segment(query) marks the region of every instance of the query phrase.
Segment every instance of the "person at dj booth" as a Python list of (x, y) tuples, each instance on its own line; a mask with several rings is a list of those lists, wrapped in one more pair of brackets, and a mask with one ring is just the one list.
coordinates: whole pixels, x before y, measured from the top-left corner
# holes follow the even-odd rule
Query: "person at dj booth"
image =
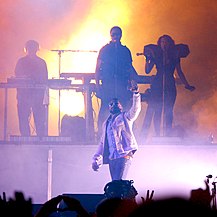
[(46, 106), (44, 103), (44, 98), (46, 91), (46, 87), (43, 88), (43, 85), (47, 83), (48, 78), (48, 74), (47, 65), (45, 61), (37, 55), (39, 48), (39, 43), (34, 40), (28, 40), (25, 45), (25, 49), (26, 55), (18, 59), (15, 69), (15, 75), (18, 80), (24, 79), (28, 84), (37, 85), (37, 84), (41, 85), (41, 88), (17, 88), (17, 105), (19, 124), (19, 128), (21, 136), (31, 136), (30, 119), (32, 112), (33, 116), (35, 125), (35, 132), (37, 136), (47, 136), (46, 121)]
[(96, 85), (96, 95), (101, 101), (100, 108), (98, 116), (98, 135), (100, 135), (100, 129), (102, 124), (108, 115), (107, 105), (109, 104), (111, 98), (118, 98), (122, 103), (123, 107), (127, 109), (130, 108), (132, 96), (132, 94), (127, 88), (128, 84), (130, 80), (136, 80), (135, 77), (137, 73), (132, 64), (132, 56), (130, 51), (128, 47), (124, 46), (121, 42), (122, 34), (122, 29), (117, 26), (113, 26), (110, 30), (111, 41), (100, 49), (97, 61), (95, 73)]
[(141, 109), (141, 97), (139, 92), (137, 83), (135, 81), (131, 81), (131, 87), (129, 88), (133, 94), (133, 101), (130, 110), (123, 110), (123, 107), (121, 103), (117, 98), (112, 99), (108, 105), (110, 114), (104, 122), (102, 126), (102, 133), (98, 148), (96, 152), (93, 157), (92, 168), (94, 171), (98, 171), (99, 167), (103, 164), (108, 164), (111, 177), (112, 180), (117, 180), (126, 179), (127, 173), (131, 163), (132, 158), (137, 150), (138, 146), (133, 130), (133, 124), (138, 117), (140, 113)]

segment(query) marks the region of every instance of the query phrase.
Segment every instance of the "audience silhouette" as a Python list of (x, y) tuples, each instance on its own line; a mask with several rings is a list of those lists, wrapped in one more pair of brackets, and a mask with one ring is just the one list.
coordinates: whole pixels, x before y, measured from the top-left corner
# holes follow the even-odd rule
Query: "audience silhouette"
[[(59, 195), (45, 202), (34, 215), (32, 208), (33, 206), (31, 198), (26, 199), (23, 192), (14, 192), (14, 198), (11, 198), (7, 201), (4, 191), (2, 197), (0, 194), (0, 216), (5, 217), (12, 217), (16, 216), (29, 217), (44, 217), (59, 216), (66, 211), (74, 211), (78, 217), (139, 217), (148, 216), (146, 217), (165, 216), (169, 217), (178, 216), (183, 216), (187, 217), (196, 216), (201, 216), (212, 217), (217, 216), (216, 207), (211, 207), (211, 203), (213, 196), (210, 192), (209, 183), (205, 180), (206, 188), (204, 189), (200, 188), (191, 190), (189, 200), (178, 195), (174, 197), (165, 197), (158, 199), (153, 199), (154, 191), (150, 193), (148, 189), (145, 197), (141, 197), (141, 202), (136, 202), (136, 198), (137, 192), (132, 185), (132, 180), (116, 180), (106, 184), (104, 189), (105, 199), (99, 202), (95, 208), (95, 213), (90, 213), (86, 210), (78, 199), (64, 195)], [(62, 200), (66, 205), (64, 208), (60, 206)], [(131, 183), (131, 188), (125, 186)], [(68, 214), (67, 217), (72, 216)]]

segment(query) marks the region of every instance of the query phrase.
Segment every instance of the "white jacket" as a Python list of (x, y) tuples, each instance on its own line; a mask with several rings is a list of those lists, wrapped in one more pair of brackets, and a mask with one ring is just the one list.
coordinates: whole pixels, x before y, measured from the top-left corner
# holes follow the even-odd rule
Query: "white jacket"
[[(141, 110), (141, 97), (139, 93), (137, 94), (133, 93), (133, 102), (131, 107), (129, 111), (123, 112), (120, 113), (114, 120), (112, 124), (112, 129), (115, 140), (116, 149), (118, 154), (117, 158), (126, 156), (130, 153), (134, 154), (137, 149), (138, 149), (138, 145), (135, 138), (133, 131), (133, 124), (134, 122), (137, 118)], [(106, 129), (107, 120), (103, 123), (102, 130), (102, 134), (98, 148), (93, 158), (94, 161), (100, 162), (103, 158), (104, 147), (105, 143)], [(105, 163), (109, 163), (107, 162), (102, 162)]]

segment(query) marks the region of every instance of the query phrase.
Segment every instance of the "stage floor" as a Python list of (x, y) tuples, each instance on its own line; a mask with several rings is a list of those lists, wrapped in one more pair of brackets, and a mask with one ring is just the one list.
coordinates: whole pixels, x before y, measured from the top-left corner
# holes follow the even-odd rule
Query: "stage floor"
[[(107, 165), (102, 166), (98, 172), (94, 172), (91, 167), (92, 157), (97, 147), (96, 145), (87, 145), (63, 144), (61, 142), (52, 144), (39, 143), (35, 144), (15, 144), (9, 143), (0, 145), (0, 157), (1, 161), (0, 168), (1, 177), (0, 182), (0, 192), (6, 192), (7, 197), (12, 197), (15, 191), (23, 191), (26, 197), (31, 197), (34, 203), (44, 203), (47, 199), (64, 193), (69, 194), (104, 194), (103, 189), (107, 182), (111, 182)], [(147, 190), (155, 190), (154, 198), (165, 196), (176, 195), (189, 197), (191, 189), (201, 188), (205, 188), (204, 181), (207, 175), (213, 175), (215, 178), (217, 174), (217, 144), (213, 143), (205, 143), (198, 141), (183, 140), (178, 138), (169, 139), (165, 138), (157, 138), (148, 144), (140, 145), (139, 150), (135, 153), (127, 180), (134, 180), (134, 186), (140, 194), (136, 197), (145, 196)]]

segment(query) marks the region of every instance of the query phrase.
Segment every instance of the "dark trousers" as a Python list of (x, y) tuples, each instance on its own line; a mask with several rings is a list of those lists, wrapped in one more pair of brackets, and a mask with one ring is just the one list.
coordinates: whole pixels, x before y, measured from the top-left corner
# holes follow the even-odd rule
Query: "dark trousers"
[(127, 174), (130, 166), (131, 164), (131, 159), (123, 158), (124, 157), (112, 160), (109, 160), (109, 168), (112, 181), (115, 180), (119, 180), (123, 179), (122, 180), (126, 179)]
[(142, 127), (141, 137), (146, 139), (152, 120), (154, 121), (154, 125), (155, 133), (156, 136), (160, 136), (160, 131), (162, 115), (162, 110), (163, 112), (163, 136), (170, 136), (172, 133), (173, 115), (173, 111), (176, 99), (177, 93), (176, 88), (166, 89), (165, 90), (163, 94), (161, 88), (157, 89), (157, 88), (152, 90), (151, 98), (149, 100), (147, 108), (146, 113)]
[(33, 114), (33, 115), (36, 131), (36, 135), (39, 136), (45, 136), (46, 134), (46, 122), (46, 118), (45, 113), (46, 115), (46, 109), (44, 105), (43, 106), (43, 101), (42, 96), (39, 100), (26, 98), (20, 99), (19, 98), (17, 106), (18, 110), (19, 126), (20, 132), (22, 136), (31, 136), (31, 132), (30, 125), (29, 120), (30, 122), (31, 111)]

